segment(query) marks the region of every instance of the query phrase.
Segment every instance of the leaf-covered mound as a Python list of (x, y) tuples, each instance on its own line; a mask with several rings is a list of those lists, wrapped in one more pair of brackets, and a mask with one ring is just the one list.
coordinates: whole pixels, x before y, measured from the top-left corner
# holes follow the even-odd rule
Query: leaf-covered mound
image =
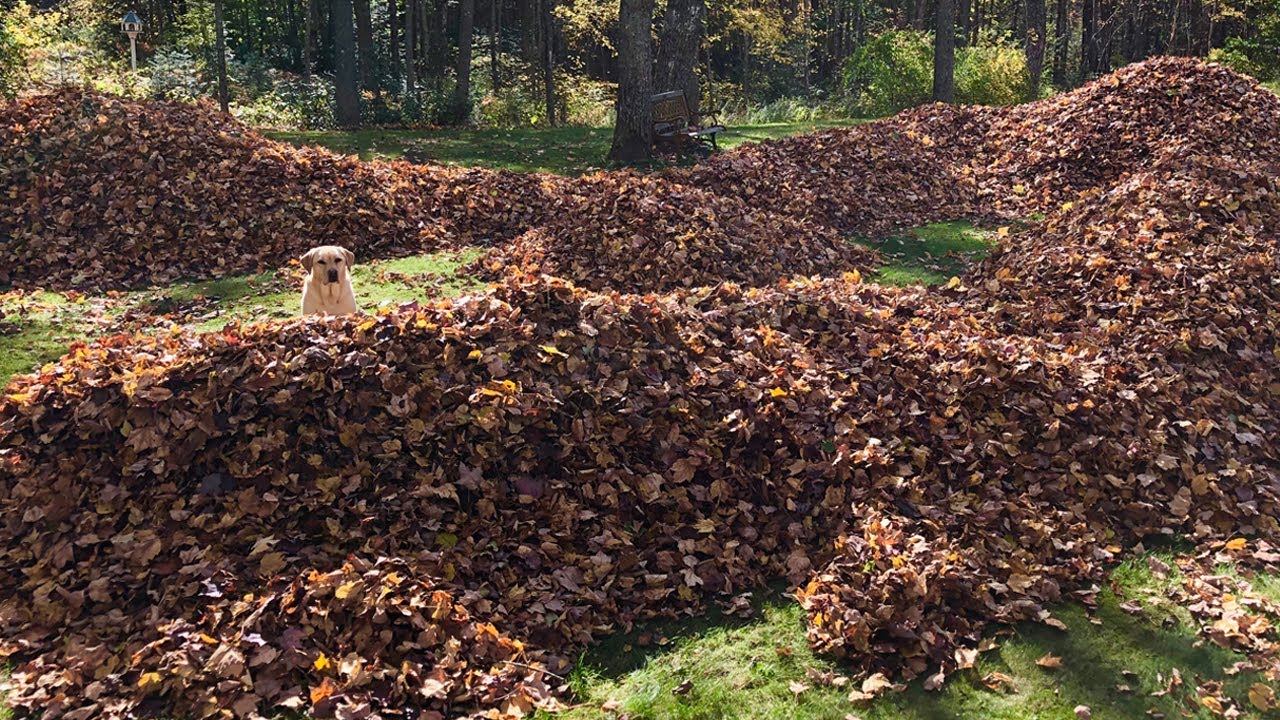
[(506, 241), (533, 225), (559, 178), (499, 171), (418, 166), (402, 162), (366, 162), (314, 148), (298, 148), (268, 140), (208, 105), (130, 100), (76, 89), (0, 104), (0, 263), (0, 284), (112, 288), (131, 287), (183, 277), (204, 278), (277, 266), (319, 244), (342, 244), (366, 258), (426, 252), (444, 246)]
[(970, 166), (976, 143), (982, 142), (991, 110), (937, 104), (917, 108), (886, 119), (842, 129), (830, 130), (746, 145), (712, 157), (695, 166), (667, 171), (665, 177), (724, 195), (745, 198), (753, 207), (796, 217), (847, 233), (878, 234), (896, 227), (916, 226), (939, 220), (981, 215), (976, 205), (978, 177)]
[(1257, 153), (1274, 153), (1275, 139), (1280, 132), (1280, 98), (1258, 85), (1256, 81), (1222, 66), (1192, 58), (1160, 57), (1127, 66), (1079, 89), (1040, 101), (992, 113), (985, 140), (975, 161), (986, 177), (982, 202), (1015, 214), (1056, 208), (1082, 191), (1106, 188), (1129, 173), (1148, 167), (1177, 146), (1195, 153), (1249, 158)]
[(723, 194), (748, 197), (755, 207), (796, 216), (846, 232), (871, 234), (953, 218), (1014, 217), (1055, 209), (1083, 191), (1105, 188), (1128, 172), (1144, 167), (1170, 145), (1187, 145), (1208, 153), (1245, 157), (1270, 143), (1280, 130), (1280, 99), (1249, 78), (1224, 67), (1191, 58), (1160, 57), (1131, 65), (1070, 92), (1012, 108), (958, 107), (933, 103), (864, 125), (751, 144), (714, 157), (694, 167), (669, 171), (666, 176)]
[(848, 271), (870, 272), (876, 264), (874, 251), (843, 241), (839, 234), (824, 226), (753, 208), (748, 200), (720, 195), (669, 180), (626, 173), (603, 173), (566, 182), (560, 195), (548, 200), (546, 223), (505, 245), (493, 249), (467, 269), (477, 276), (495, 280), (512, 273), (543, 273), (565, 278), (586, 289), (644, 293), (710, 285), (726, 280), (759, 287), (799, 275), (836, 275)]

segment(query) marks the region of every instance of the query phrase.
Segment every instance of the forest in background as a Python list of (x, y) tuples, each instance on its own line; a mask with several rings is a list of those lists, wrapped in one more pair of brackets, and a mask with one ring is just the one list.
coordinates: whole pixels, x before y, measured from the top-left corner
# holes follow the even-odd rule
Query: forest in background
[[(1273, 0), (613, 0), (72, 0), (34, 3), (0, 0), (0, 90), (9, 95), (70, 83), (138, 96), (185, 100), (217, 95), (217, 15), (222, 14), (230, 110), (252, 124), (283, 128), (468, 124), (497, 127), (568, 124), (603, 126), (614, 123), (616, 83), (628, 68), (628, 53), (644, 51), (650, 91), (680, 87), (739, 123), (886, 114), (930, 100), (934, 73), (934, 39), (941, 24), (953, 27), (955, 101), (1006, 105), (1074, 86), (1124, 64), (1160, 54), (1203, 55), (1268, 81), (1280, 72), (1280, 4)], [(143, 17), (139, 71), (129, 72), (128, 43), (118, 23), (130, 8)]]

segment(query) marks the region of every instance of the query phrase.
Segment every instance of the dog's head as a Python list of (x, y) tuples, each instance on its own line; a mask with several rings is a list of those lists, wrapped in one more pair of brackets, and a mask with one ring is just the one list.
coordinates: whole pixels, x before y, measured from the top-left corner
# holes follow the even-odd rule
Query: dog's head
[(303, 266), (310, 274), (312, 282), (324, 284), (329, 283), (337, 283), (344, 280), (350, 268), (354, 263), (355, 257), (352, 252), (340, 246), (320, 246), (310, 250), (301, 257), (300, 261)]

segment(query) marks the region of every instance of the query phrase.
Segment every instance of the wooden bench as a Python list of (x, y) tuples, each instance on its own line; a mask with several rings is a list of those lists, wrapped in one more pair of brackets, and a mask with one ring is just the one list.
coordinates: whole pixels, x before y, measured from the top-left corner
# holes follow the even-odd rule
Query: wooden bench
[(684, 90), (674, 90), (652, 95), (654, 137), (658, 144), (674, 145), (678, 152), (684, 144), (692, 142), (697, 150), (707, 153), (718, 150), (717, 134), (725, 130), (714, 113), (693, 113), (690, 109)]

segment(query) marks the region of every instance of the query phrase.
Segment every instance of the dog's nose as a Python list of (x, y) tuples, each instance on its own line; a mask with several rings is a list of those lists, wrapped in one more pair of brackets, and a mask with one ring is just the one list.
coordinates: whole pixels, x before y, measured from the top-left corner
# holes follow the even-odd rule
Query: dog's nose
[(328, 282), (333, 283), (337, 282), (339, 277), (337, 269), (328, 269)]

